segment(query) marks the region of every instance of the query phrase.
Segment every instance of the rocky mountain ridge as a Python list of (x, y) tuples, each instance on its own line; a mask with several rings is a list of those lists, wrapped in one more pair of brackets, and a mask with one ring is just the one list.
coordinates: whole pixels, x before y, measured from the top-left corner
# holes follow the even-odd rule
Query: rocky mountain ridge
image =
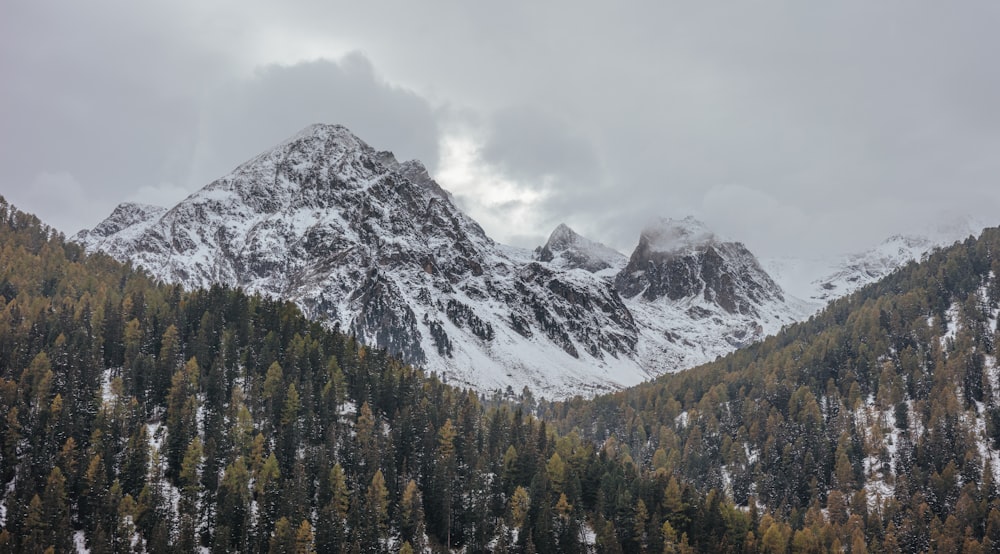
[[(705, 362), (774, 331), (804, 315), (801, 304), (786, 298), (743, 245), (719, 240), (695, 220), (661, 221), (646, 230), (630, 259), (561, 225), (535, 253), (498, 244), (458, 208), (418, 161), (398, 162), (391, 153), (377, 151), (340, 125), (315, 125), (245, 163), (168, 210), (125, 203), (100, 225), (74, 237), (91, 251), (99, 250), (142, 267), (159, 279), (198, 288), (218, 283), (295, 301), (307, 315), (354, 334), (361, 342), (382, 348), (444, 376), (448, 380), (486, 390), (529, 387), (546, 396), (585, 394), (631, 385), (652, 376)], [(662, 248), (667, 238), (685, 248)]]

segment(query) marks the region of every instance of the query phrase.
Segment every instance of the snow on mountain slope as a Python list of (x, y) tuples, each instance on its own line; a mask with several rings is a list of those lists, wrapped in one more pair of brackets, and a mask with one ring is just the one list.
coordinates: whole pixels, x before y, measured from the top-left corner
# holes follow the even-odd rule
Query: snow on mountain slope
[(443, 376), (448, 381), (486, 390), (529, 387), (551, 398), (593, 393), (631, 385), (655, 375), (709, 361), (776, 330), (804, 314), (799, 302), (785, 295), (742, 244), (721, 239), (694, 219), (661, 221), (643, 231), (637, 248), (629, 258), (560, 225), (546, 244), (532, 252), (494, 243), (478, 224), (459, 210), (418, 161), (398, 162), (390, 152), (378, 152), (339, 125), (315, 125), (245, 163), (168, 210), (125, 203), (98, 226), (75, 237), (91, 251), (99, 250), (142, 267), (161, 280), (198, 288), (220, 283), (294, 301), (305, 313)]
[(84, 242), (92, 240), (100, 240), (120, 233), (137, 234), (143, 231), (165, 214), (167, 210), (161, 207), (135, 203), (123, 203), (116, 207), (112, 214), (92, 230), (83, 230), (74, 238), (79, 241)]
[(743, 244), (721, 239), (695, 219), (689, 217), (682, 220), (661, 219), (642, 231), (638, 245), (625, 268), (616, 276), (615, 285), (642, 330), (639, 355), (644, 367), (691, 367), (756, 341), (807, 315), (809, 305), (795, 298), (787, 296), (761, 267), (754, 255)]
[(762, 260), (762, 264), (785, 291), (812, 304), (811, 314), (821, 309), (831, 300), (848, 295), (864, 286), (879, 280), (911, 261), (919, 261), (934, 249), (944, 247), (970, 236), (977, 236), (987, 225), (983, 222), (966, 217), (934, 226), (927, 235), (893, 235), (869, 250), (832, 259), (810, 259), (776, 258)]
[(544, 262), (561, 269), (583, 269), (589, 272), (604, 275), (614, 275), (623, 268), (627, 261), (626, 256), (604, 245), (581, 236), (564, 224), (560, 224), (551, 234), (546, 244), (535, 249), (535, 259)]
[(921, 257), (937, 245), (926, 237), (894, 235), (870, 250), (857, 254), (847, 256), (835, 270), (814, 282), (818, 287), (812, 297), (818, 300), (825, 301), (852, 293), (859, 288), (882, 278), (911, 261), (919, 261)]
[(90, 250), (100, 250), (144, 268), (162, 280), (197, 287), (220, 283), (294, 301), (311, 317), (323, 319), (372, 345), (383, 347), (409, 361), (439, 372), (448, 380), (487, 389), (529, 386), (545, 394), (556, 396), (618, 388), (649, 377), (636, 360), (637, 329), (626, 307), (609, 283), (589, 273), (555, 271), (531, 259), (531, 253), (497, 245), (460, 210), (417, 162), (398, 163), (389, 153), (376, 151), (341, 126), (316, 125), (249, 161), (167, 211), (139, 210), (123, 205), (94, 230), (76, 236)]

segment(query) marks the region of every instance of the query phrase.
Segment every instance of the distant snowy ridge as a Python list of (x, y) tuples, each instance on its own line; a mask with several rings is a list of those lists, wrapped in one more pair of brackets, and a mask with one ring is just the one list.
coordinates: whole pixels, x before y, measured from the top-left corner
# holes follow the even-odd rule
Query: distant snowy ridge
[(694, 219), (662, 220), (644, 230), (636, 250), (629, 258), (562, 225), (534, 253), (495, 243), (476, 222), (460, 211), (419, 161), (398, 162), (391, 153), (376, 151), (341, 125), (315, 125), (248, 161), (169, 209), (123, 203), (101, 224), (74, 237), (92, 251), (102, 251), (143, 268), (159, 279), (198, 288), (220, 283), (296, 302), (305, 313), (460, 384), (486, 390), (529, 387), (551, 398), (613, 390), (716, 358), (804, 316), (802, 303), (784, 294), (743, 244), (722, 240)]
[(812, 304), (814, 313), (832, 300), (852, 293), (866, 285), (876, 282), (912, 261), (919, 261), (935, 249), (945, 247), (971, 236), (978, 236), (988, 224), (973, 219), (964, 218), (936, 226), (926, 235), (893, 235), (869, 250), (830, 259), (810, 259), (776, 258), (762, 260), (762, 264), (785, 291)]

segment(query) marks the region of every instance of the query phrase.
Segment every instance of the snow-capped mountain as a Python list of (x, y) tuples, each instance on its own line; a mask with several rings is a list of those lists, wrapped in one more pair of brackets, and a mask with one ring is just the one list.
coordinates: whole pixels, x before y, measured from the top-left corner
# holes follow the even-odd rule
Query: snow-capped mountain
[(912, 261), (919, 261), (935, 249), (945, 247), (971, 236), (978, 236), (982, 230), (988, 226), (985, 222), (968, 218), (938, 224), (926, 235), (892, 235), (874, 247), (867, 250), (829, 259), (810, 259), (776, 258), (762, 260), (762, 265), (786, 292), (811, 303), (815, 312), (832, 300), (850, 294), (863, 287), (879, 280)]
[(761, 268), (756, 259), (742, 243), (721, 241), (701, 223), (689, 217), (681, 221), (662, 220), (642, 231), (639, 242), (627, 265), (616, 279), (616, 288), (626, 299), (640, 295), (650, 302), (664, 297), (673, 301), (700, 297), (719, 306), (728, 313), (757, 315), (756, 308), (764, 302), (784, 300), (781, 290)]
[(295, 301), (307, 315), (353, 333), (363, 342), (382, 348), (455, 381), (484, 390), (529, 387), (544, 395), (557, 397), (613, 389), (716, 358), (801, 316), (800, 306), (786, 298), (743, 245), (719, 240), (696, 221), (662, 221), (644, 231), (638, 247), (629, 259), (562, 226), (535, 253), (494, 243), (477, 223), (461, 212), (418, 161), (398, 162), (391, 153), (377, 151), (339, 125), (314, 125), (269, 151), (261, 154), (167, 210), (132, 204), (120, 205), (107, 220), (75, 237), (91, 251), (99, 250), (142, 267), (158, 278), (196, 288), (218, 283)]
[(758, 340), (777, 331), (784, 325), (805, 317), (809, 312), (809, 305), (786, 295), (762, 268), (753, 254), (741, 243), (720, 238), (695, 219), (689, 217), (682, 220), (661, 219), (645, 228), (627, 264), (615, 278), (615, 285), (642, 330), (640, 357), (645, 367), (689, 367), (712, 360), (717, 356)]
[(74, 239), (85, 243), (89, 237), (108, 237), (128, 229), (130, 233), (137, 233), (160, 218), (168, 211), (164, 208), (150, 205), (127, 202), (117, 206), (109, 217), (104, 220), (92, 230), (82, 230)]
[(583, 269), (589, 272), (610, 275), (615, 274), (625, 266), (628, 258), (619, 252), (600, 243), (592, 241), (578, 234), (564, 224), (560, 224), (551, 234), (546, 244), (535, 249), (535, 259), (547, 263), (551, 266), (561, 269)]

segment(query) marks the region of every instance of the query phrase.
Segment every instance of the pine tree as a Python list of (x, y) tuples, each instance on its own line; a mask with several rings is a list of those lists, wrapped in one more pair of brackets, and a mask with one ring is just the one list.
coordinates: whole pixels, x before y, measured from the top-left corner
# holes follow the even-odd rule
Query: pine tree
[(308, 520), (303, 519), (296, 532), (295, 539), (295, 554), (316, 554), (316, 551), (314, 547), (314, 538), (313, 529)]
[(527, 516), (531, 506), (531, 501), (527, 489), (519, 486), (515, 490), (510, 501), (510, 523), (513, 528), (523, 528), (527, 520)]
[(455, 443), (456, 431), (451, 419), (447, 419), (441, 426), (437, 434), (437, 447), (434, 458), (435, 462), (430, 498), (434, 499), (437, 504), (427, 511), (428, 516), (433, 514), (433, 519), (428, 521), (437, 537), (450, 548), (452, 544), (452, 536), (455, 520), (453, 506), (454, 498), (456, 494), (456, 456)]
[(417, 550), (422, 550), (423, 546), (424, 524), (424, 516), (422, 502), (422, 495), (415, 481), (411, 479), (406, 484), (400, 503), (400, 521), (399, 526), (401, 538)]
[(50, 525), (45, 518), (45, 510), (40, 497), (36, 494), (32, 498), (29, 504), (26, 518), (22, 530), (23, 535), (21, 549), (24, 552), (42, 552), (51, 545), (49, 540), (51, 536), (51, 529)]
[(633, 517), (633, 535), (639, 546), (640, 552), (645, 552), (647, 540), (646, 526), (649, 519), (649, 514), (645, 503), (641, 498), (637, 500)]
[(233, 463), (226, 467), (218, 495), (219, 518), (218, 523), (220, 527), (224, 527), (229, 535), (227, 542), (228, 548), (244, 551), (248, 548), (248, 538), (250, 511), (250, 476), (243, 457), (239, 456)]
[(321, 512), (321, 520), (323, 524), (318, 526), (316, 532), (316, 539), (317, 551), (324, 552), (341, 552), (346, 550), (347, 544), (347, 522), (350, 505), (350, 493), (347, 487), (345, 475), (340, 463), (334, 465), (329, 474), (330, 499)]
[(154, 403), (159, 404), (166, 398), (172, 381), (172, 377), (179, 368), (182, 361), (181, 352), (181, 345), (178, 331), (175, 325), (169, 325), (164, 332), (160, 342), (161, 346), (158, 356), (154, 365), (155, 372), (151, 380), (151, 393), (150, 398)]
[(281, 488), (281, 473), (277, 459), (272, 451), (255, 477), (255, 489), (257, 493), (259, 512), (256, 530), (258, 537), (268, 537), (276, 524), (282, 499)]
[(271, 554), (295, 554), (296, 542), (295, 530), (292, 525), (286, 517), (282, 517), (276, 522), (268, 544), (268, 552)]
[(546, 466), (547, 476), (552, 489), (556, 493), (563, 493), (566, 480), (566, 464), (560, 456), (558, 452), (552, 454)]
[(198, 405), (197, 399), (199, 367), (196, 359), (191, 358), (182, 369), (175, 372), (172, 378), (168, 401), (166, 419), (167, 428), (166, 457), (168, 472), (168, 476), (179, 476), (180, 468), (186, 449), (197, 434), (196, 421), (196, 416)]
[(67, 480), (58, 466), (53, 468), (48, 477), (42, 499), (42, 514), (48, 530), (44, 540), (49, 546), (53, 546), (60, 551), (68, 551), (71, 545), (72, 529), (65, 485)]
[(388, 537), (388, 493), (385, 480), (382, 472), (379, 468), (374, 475), (367, 489), (363, 506), (361, 538), (362, 544), (371, 545), (382, 544)]

